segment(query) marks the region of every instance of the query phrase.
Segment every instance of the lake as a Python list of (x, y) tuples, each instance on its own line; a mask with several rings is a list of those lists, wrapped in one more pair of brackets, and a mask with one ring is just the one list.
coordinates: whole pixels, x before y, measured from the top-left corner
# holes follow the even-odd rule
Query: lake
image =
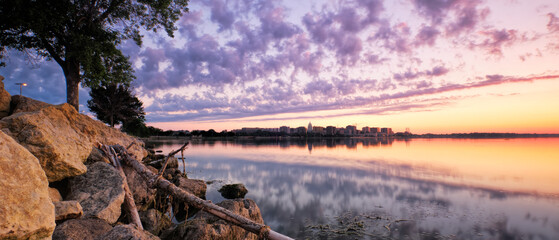
[[(217, 202), (224, 200), (217, 191), (223, 184), (243, 183), (249, 191), (246, 197), (254, 200), (260, 208), (266, 224), (276, 231), (298, 239), (559, 239), (559, 138), (475, 139), (414, 139), (410, 140), (341, 138), (337, 139), (293, 140), (270, 139), (266, 140), (232, 140), (226, 141), (192, 140), (185, 154), (188, 177), (216, 182), (208, 186), (207, 199)], [(167, 153), (182, 146), (182, 141), (160, 141), (154, 147)]]

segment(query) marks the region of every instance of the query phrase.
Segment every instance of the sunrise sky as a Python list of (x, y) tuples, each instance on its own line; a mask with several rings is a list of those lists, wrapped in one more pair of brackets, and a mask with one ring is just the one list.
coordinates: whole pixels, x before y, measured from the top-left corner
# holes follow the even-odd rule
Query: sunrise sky
[[(162, 33), (144, 33), (144, 45), (140, 48), (131, 41), (124, 42), (120, 47), (133, 63), (137, 78), (133, 84), (137, 95), (144, 103), (148, 124), (165, 129), (214, 129), (218, 131), (247, 127), (306, 126), (310, 120), (314, 125), (343, 127), (347, 125), (389, 127), (399, 132), (409, 127), (413, 133), (494, 132), (559, 133), (559, 0), (523, 0), (398, 0), (314, 1), (204, 0), (190, 2), (190, 11), (179, 20), (174, 39)], [(56, 63), (41, 60), (31, 61), (18, 52), (10, 51), (6, 67), (0, 69), (6, 88), (12, 95), (19, 94), (18, 82), (28, 82), (23, 95), (55, 104), (65, 102), (65, 85), (62, 70)], [(80, 89), (81, 110), (87, 111), (88, 89)]]

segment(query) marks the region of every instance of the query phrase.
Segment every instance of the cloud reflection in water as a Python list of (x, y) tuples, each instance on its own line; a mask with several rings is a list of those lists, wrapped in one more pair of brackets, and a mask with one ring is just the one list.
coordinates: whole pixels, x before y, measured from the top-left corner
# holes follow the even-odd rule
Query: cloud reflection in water
[[(444, 166), (422, 167), (418, 165), (389, 162), (369, 156), (372, 160), (354, 160), (348, 151), (361, 151), (365, 154), (372, 154), (362, 150), (362, 146), (388, 147), (410, 143), (400, 142), (365, 142), (354, 139), (314, 142), (265, 142), (252, 141), (193, 143), (187, 153), (187, 170), (192, 178), (224, 181), (209, 186), (207, 198), (215, 202), (223, 200), (216, 190), (224, 183), (242, 182), (250, 190), (246, 197), (254, 199), (262, 211), (265, 222), (275, 230), (296, 238), (333, 239), (374, 239), (378, 238), (439, 239), (555, 239), (559, 237), (559, 197), (555, 194), (543, 194), (535, 192), (509, 191), (492, 186), (488, 187), (460, 180), (460, 173), (453, 173)], [(352, 221), (363, 223), (363, 229), (345, 229)], [(427, 144), (440, 144), (438, 139)], [(337, 234), (343, 228), (346, 234)]]

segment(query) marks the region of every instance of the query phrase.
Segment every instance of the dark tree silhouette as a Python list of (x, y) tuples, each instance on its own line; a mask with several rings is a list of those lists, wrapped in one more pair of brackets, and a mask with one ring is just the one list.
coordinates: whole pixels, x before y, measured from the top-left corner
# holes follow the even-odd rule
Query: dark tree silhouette
[(9, 48), (31, 54), (36, 54), (47, 59), (56, 61), (62, 68), (66, 81), (67, 101), (78, 110), (79, 106), (79, 97), (78, 92), (80, 83), (92, 88), (103, 83), (128, 83), (134, 78), (132, 69), (128, 59), (117, 47), (124, 39), (132, 39), (140, 46), (142, 40), (141, 29), (152, 30), (163, 28), (170, 37), (176, 29), (174, 24), (184, 12), (188, 11), (188, 0), (32, 0), (0, 0), (0, 66), (6, 64), (2, 61)]
[(142, 102), (137, 97), (133, 95), (128, 87), (123, 84), (108, 84), (110, 85), (92, 88), (90, 93), (91, 99), (87, 101), (88, 107), (92, 112), (96, 114), (96, 118), (108, 124), (112, 127), (116, 124), (122, 123), (123, 124), (134, 121), (140, 121), (142, 124), (145, 120), (145, 114)]

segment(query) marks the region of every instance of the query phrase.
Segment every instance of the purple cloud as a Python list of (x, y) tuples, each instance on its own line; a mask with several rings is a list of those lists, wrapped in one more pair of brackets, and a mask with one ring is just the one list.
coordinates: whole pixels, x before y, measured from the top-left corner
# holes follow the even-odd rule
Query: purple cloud
[(485, 49), (488, 54), (499, 56), (502, 56), (503, 54), (502, 50), (503, 46), (509, 46), (516, 42), (518, 38), (517, 37), (517, 30), (512, 30), (503, 29), (499, 30), (491, 30), (482, 32), (482, 35), (487, 38), (481, 43), (475, 44), (475, 47), (479, 47)]
[(450, 70), (443, 66), (435, 66), (433, 69), (424, 71), (413, 71), (409, 70), (403, 73), (397, 73), (393, 75), (393, 79), (397, 81), (412, 80), (423, 76), (436, 77), (441, 76), (449, 72), (449, 71)]
[(548, 13), (547, 15), (549, 18), (547, 25), (548, 30), (553, 33), (558, 32), (559, 32), (559, 17), (558, 17), (553, 13)]
[(488, 8), (481, 9), (477, 9), (481, 2), (480, 0), (412, 0), (418, 12), (431, 21), (432, 26), (444, 25), (448, 35), (457, 35), (463, 32), (472, 30), (480, 22), (485, 19), (489, 12)]
[(211, 20), (219, 24), (219, 31), (227, 30), (231, 28), (235, 20), (235, 17), (233, 12), (227, 8), (226, 4), (224, 1), (220, 0), (213, 0), (209, 3), (211, 10)]
[(414, 45), (419, 46), (424, 45), (433, 46), (435, 43), (437, 38), (440, 34), (440, 33), (436, 28), (429, 26), (424, 26), (420, 29), (419, 33), (416, 36), (414, 41)]

